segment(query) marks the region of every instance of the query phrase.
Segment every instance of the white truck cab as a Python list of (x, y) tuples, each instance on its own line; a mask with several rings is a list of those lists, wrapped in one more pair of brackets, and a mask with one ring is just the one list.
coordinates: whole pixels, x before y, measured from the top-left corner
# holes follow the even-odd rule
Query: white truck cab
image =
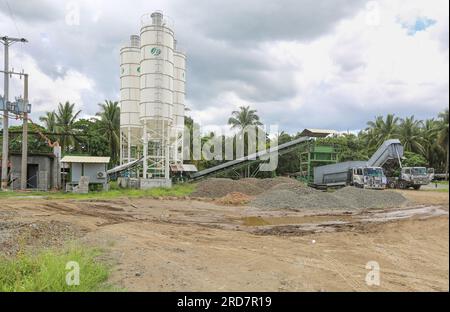
[(431, 180), (427, 168), (423, 167), (404, 167), (401, 171), (398, 183), (398, 188), (405, 189), (411, 187), (415, 189), (420, 189), (421, 186), (429, 184)]
[(387, 183), (387, 179), (382, 168), (380, 167), (361, 167), (357, 168), (353, 168), (352, 175), (352, 179), (351, 184), (357, 187), (371, 189), (384, 189)]

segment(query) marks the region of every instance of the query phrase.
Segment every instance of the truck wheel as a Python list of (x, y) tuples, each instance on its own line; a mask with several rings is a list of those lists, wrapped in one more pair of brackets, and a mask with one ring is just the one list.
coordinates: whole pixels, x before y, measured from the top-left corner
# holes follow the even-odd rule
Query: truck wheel
[(392, 182), (389, 182), (388, 187), (391, 189), (395, 189), (396, 187), (396, 183), (394, 181), (390, 181)]
[(419, 190), (421, 187), (421, 185), (415, 185), (413, 186), (414, 190)]
[(399, 184), (399, 188), (402, 189), (407, 189), (407, 186), (406, 182), (402, 181), (400, 181)]

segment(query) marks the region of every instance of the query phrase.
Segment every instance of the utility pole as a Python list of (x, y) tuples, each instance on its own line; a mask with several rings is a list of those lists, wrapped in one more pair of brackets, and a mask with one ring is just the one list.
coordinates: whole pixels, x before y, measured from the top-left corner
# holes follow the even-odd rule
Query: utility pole
[(26, 191), (27, 187), (27, 167), (28, 163), (27, 159), (28, 149), (28, 113), (27, 109), (28, 101), (28, 74), (24, 74), (24, 102), (23, 123), (22, 146), (21, 172), (21, 189)]
[(0, 38), (0, 42), (4, 45), (4, 97), (5, 109), (3, 112), (3, 131), (2, 154), (2, 163), (1, 186), (1, 190), (7, 190), (8, 186), (8, 164), (9, 142), (9, 134), (8, 130), (9, 125), (8, 114), (8, 107), (7, 109), (9, 98), (9, 46), (16, 42), (20, 42), (24, 43), (29, 42), (24, 38), (13, 38), (4, 36)]

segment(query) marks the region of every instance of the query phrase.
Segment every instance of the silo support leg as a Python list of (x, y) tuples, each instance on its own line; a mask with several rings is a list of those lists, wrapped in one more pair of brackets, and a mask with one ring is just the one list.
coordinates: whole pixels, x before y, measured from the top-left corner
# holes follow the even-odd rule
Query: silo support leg
[(131, 129), (129, 126), (128, 130), (128, 134), (127, 147), (127, 155), (128, 163), (131, 162), (131, 138), (132, 140), (131, 135)]
[(146, 179), (147, 179), (148, 164), (148, 143), (147, 126), (146, 122), (144, 122), (143, 131), (143, 178)]

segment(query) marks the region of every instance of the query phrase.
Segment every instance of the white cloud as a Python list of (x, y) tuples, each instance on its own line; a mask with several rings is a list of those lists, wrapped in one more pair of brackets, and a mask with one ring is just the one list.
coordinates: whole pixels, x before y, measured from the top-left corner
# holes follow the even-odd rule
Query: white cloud
[[(30, 44), (21, 49), (26, 57), (13, 59), (14, 65), (20, 64), (30, 74), (30, 96), (35, 105), (34, 112), (43, 112), (66, 100), (74, 101), (87, 114), (92, 115), (97, 109), (96, 104), (106, 98), (118, 99), (118, 48), (130, 34), (138, 32), (140, 15), (159, 8), (173, 18), (181, 47), (187, 49), (188, 65), (187, 104), (195, 121), (211, 128), (225, 126), (232, 110), (240, 106), (253, 106), (266, 124), (280, 124), (280, 129), (295, 132), (305, 127), (347, 129), (363, 128), (366, 121), (377, 115), (394, 112), (403, 116), (415, 114), (419, 118), (431, 117), (448, 105), (449, 97), (448, 45), (449, 29), (448, 0), (387, 0), (366, 2), (346, 1), (346, 8), (336, 11), (336, 2), (329, 2), (318, 12), (317, 1), (306, 0), (298, 1), (287, 0), (255, 9), (253, 1), (246, 2), (242, 11), (233, 2), (213, 1), (202, 1), (195, 5), (181, 0), (153, 2), (150, 8), (147, 1), (137, 1), (126, 7), (119, 1), (80, 1), (80, 26), (68, 27), (64, 22), (65, 1), (47, 0), (44, 6), (55, 8), (36, 18), (28, 19), (35, 14), (30, 6), (19, 1), (11, 4), (16, 13), (16, 21), (23, 35), (30, 39)], [(0, 12), (0, 28), (10, 34), (15, 34), (16, 30), (6, 11)], [(411, 34), (410, 30), (419, 18), (435, 21), (426, 28)], [(306, 18), (299, 21), (298, 11)]]
[[(18, 63), (22, 64), (29, 76), (29, 100), (32, 105), (32, 116), (36, 117), (48, 111), (56, 110), (58, 103), (68, 101), (72, 103), (76, 103), (76, 108), (79, 109), (86, 107), (89, 103), (84, 102), (85, 95), (95, 92), (95, 82), (81, 73), (73, 69), (67, 70), (63, 75), (53, 78), (47, 75), (40, 70), (35, 60), (27, 54), (20, 55), (13, 52), (11, 57), (15, 58)], [(15, 77), (11, 79), (10, 94), (10, 98), (23, 95), (23, 81)]]

